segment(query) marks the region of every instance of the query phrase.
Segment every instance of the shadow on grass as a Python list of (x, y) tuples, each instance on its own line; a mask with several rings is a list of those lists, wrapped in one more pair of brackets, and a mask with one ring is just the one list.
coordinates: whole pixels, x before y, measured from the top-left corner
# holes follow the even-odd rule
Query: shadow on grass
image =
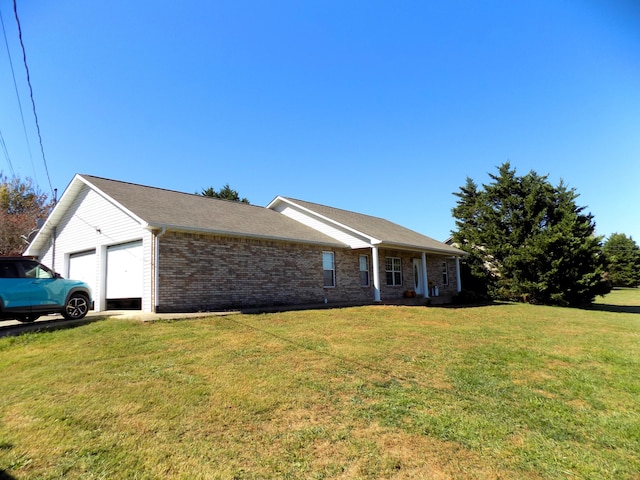
[[(31, 323), (12, 324), (0, 326), (0, 337), (15, 336), (30, 332), (52, 331), (67, 328), (74, 328), (110, 318), (107, 314), (106, 316), (87, 316), (79, 320), (66, 320), (62, 319), (42, 320)], [(3, 478), (0, 473), (0, 480), (3, 480)]]
[(15, 478), (4, 470), (0, 470), (0, 480), (16, 480)]
[(594, 304), (586, 308), (587, 310), (591, 310), (611, 312), (616, 313), (625, 313), (640, 314), (640, 306), (627, 306), (607, 304)]

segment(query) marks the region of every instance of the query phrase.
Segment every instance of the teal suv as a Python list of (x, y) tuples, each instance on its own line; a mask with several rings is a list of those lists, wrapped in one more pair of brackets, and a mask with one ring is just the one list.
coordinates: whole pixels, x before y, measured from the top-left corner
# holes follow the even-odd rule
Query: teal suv
[(35, 260), (27, 257), (0, 257), (0, 319), (15, 319), (25, 322), (33, 321), (42, 315), (54, 313), (62, 314), (66, 319), (81, 319), (86, 315), (91, 306), (91, 288), (85, 283), (80, 281), (65, 279), (42, 264)]

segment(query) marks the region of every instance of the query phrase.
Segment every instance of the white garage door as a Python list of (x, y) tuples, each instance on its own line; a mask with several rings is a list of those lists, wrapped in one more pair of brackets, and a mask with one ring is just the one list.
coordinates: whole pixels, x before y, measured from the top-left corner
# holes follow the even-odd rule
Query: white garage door
[(69, 258), (69, 271), (68, 278), (83, 281), (91, 287), (94, 297), (96, 291), (95, 287), (96, 281), (96, 259), (95, 250), (71, 254)]
[(106, 296), (107, 300), (112, 299), (141, 299), (143, 292), (143, 253), (141, 241), (137, 241), (108, 247), (107, 254)]

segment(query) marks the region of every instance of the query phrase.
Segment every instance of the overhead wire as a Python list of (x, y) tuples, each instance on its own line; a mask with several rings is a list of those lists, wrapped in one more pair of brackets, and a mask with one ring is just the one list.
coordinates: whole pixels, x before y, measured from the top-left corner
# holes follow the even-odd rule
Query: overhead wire
[[(3, 152), (8, 164), (11, 171), (12, 177), (15, 177), (15, 172), (5, 143), (4, 138), (2, 134), (2, 131), (0, 129), (0, 143), (2, 147)], [(1, 177), (0, 180), (2, 180)]]
[(18, 35), (22, 52), (23, 61), (26, 73), (33, 113), (37, 130), (40, 148), (43, 161), (48, 182), (53, 198), (56, 197), (52, 186), (48, 167), (44, 149), (40, 126), (39, 124), (34, 97), (26, 55), (26, 52), (22, 36), (22, 31), (17, 9), (17, 4), (16, 0), (13, 0), (13, 7), (18, 31)]
[[(14, 171), (10, 156), (8, 152), (4, 138), (0, 129), (0, 144), (2, 145), (2, 149), (10, 169), (13, 177), (15, 175), (15, 171)], [(0, 23), (2, 28), (5, 44), (9, 58), (9, 62), (11, 67), (12, 75), (13, 73), (13, 67), (10, 54), (6, 32), (1, 10), (0, 11)], [(14, 80), (14, 86), (16, 86), (16, 94), (17, 92), (17, 88), (15, 80), (15, 75), (13, 75)], [(24, 125), (24, 117), (23, 119), (23, 127)], [(21, 113), (22, 111), (20, 107)], [(32, 164), (33, 167), (33, 161)]]

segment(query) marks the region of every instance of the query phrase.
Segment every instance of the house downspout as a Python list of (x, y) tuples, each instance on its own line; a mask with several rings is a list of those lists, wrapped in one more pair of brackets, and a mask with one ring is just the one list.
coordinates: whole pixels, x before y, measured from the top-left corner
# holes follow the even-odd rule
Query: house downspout
[(374, 298), (374, 302), (378, 303), (381, 302), (380, 279), (379, 268), (379, 264), (378, 247), (372, 245), (372, 260), (373, 276)]
[(58, 271), (57, 270), (55, 265), (56, 261), (56, 242), (57, 228), (55, 225), (52, 230), (52, 255), (51, 268), (52, 266), (54, 272)]
[(421, 262), (422, 270), (421, 274), (423, 282), (424, 298), (429, 298), (429, 291), (428, 278), (426, 258), (426, 253), (422, 251), (421, 258)]
[(456, 270), (457, 290), (458, 294), (462, 289), (461, 283), (460, 266), (460, 257), (455, 257)]
[(162, 227), (161, 231), (155, 235), (154, 244), (155, 242), (154, 249), (154, 310), (154, 314), (157, 310), (159, 305), (158, 301), (159, 293), (159, 281), (160, 277), (159, 272), (159, 253), (160, 243), (159, 239), (166, 233), (166, 227)]

